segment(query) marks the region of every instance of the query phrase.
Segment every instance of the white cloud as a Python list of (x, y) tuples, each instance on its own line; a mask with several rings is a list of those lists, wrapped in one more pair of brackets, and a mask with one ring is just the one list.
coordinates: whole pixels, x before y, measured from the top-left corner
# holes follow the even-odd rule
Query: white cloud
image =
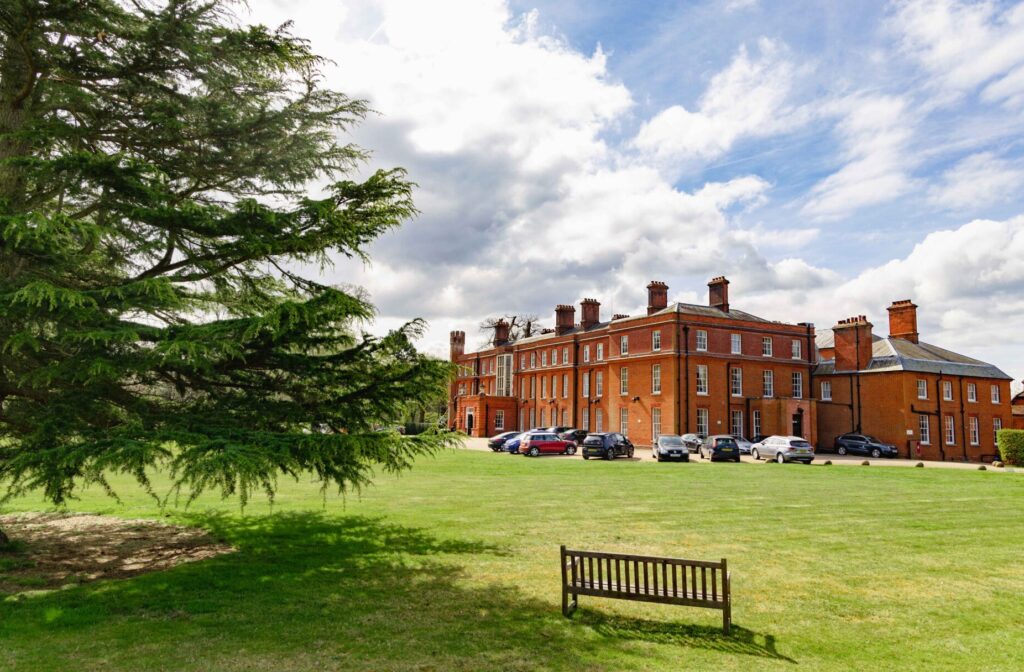
[(929, 191), (929, 199), (940, 206), (952, 209), (963, 209), (1000, 203), (1016, 195), (1024, 184), (1024, 169), (998, 157), (990, 152), (982, 152), (968, 156), (943, 174), (941, 183), (932, 187)]
[(724, 9), (725, 13), (731, 13), (757, 6), (759, 4), (759, 0), (727, 0), (723, 9)]

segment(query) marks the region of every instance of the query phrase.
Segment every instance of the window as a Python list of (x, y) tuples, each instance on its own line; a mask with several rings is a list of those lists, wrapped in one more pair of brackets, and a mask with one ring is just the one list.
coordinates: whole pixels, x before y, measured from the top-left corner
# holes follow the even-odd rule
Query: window
[(769, 357), (773, 356), (773, 345), (771, 337), (762, 337), (762, 356)]
[(458, 395), (462, 397), (465, 393), (465, 386), (464, 384), (460, 384), (458, 388)]
[(588, 345), (584, 346), (583, 357), (583, 361), (585, 362), (589, 362), (590, 360), (590, 347), (591, 346)]
[(697, 408), (697, 434), (703, 437), (707, 437), (709, 430), (709, 424), (708, 409), (704, 408)]
[(730, 370), (730, 391), (732, 396), (737, 397), (741, 397), (743, 393), (742, 374), (742, 368), (735, 367)]
[(548, 380), (546, 376), (543, 376), (541, 383), (541, 398), (546, 398), (547, 394)]
[(542, 367), (546, 367), (547, 365), (547, 351), (543, 351), (542, 354), (541, 359), (541, 363)]
[(533, 400), (536, 396), (536, 377), (531, 375), (530, 380), (530, 393), (529, 398)]
[(622, 367), (620, 370), (620, 395), (628, 395), (628, 367)]
[(792, 396), (797, 399), (803, 399), (803, 379), (802, 372), (792, 372)]
[(595, 432), (602, 432), (603, 428), (602, 426), (603, 416), (602, 409), (598, 408), (595, 411)]
[(531, 352), (530, 355), (530, 368), (536, 368), (536, 352)]
[(773, 371), (769, 370), (763, 371), (763, 397), (774, 397), (774, 380)]
[(730, 428), (731, 434), (738, 437), (743, 435), (743, 412), (739, 410), (732, 410), (730, 413)]
[(991, 403), (996, 404), (1000, 404), (1001, 398), (1000, 389), (998, 385), (991, 385)]
[(552, 375), (551, 380), (551, 397), (554, 399), (558, 397), (558, 390), (557, 386), (558, 382), (558, 378), (556, 375)]
[(569, 392), (568, 378), (568, 374), (563, 374), (562, 379), (562, 398), (568, 398)]
[(495, 430), (504, 430), (505, 427), (504, 422), (504, 410), (497, 410), (495, 413), (495, 419), (494, 424)]
[(955, 445), (955, 424), (953, 416), (948, 415), (944, 417), (945, 427), (945, 441), (947, 445)]
[(499, 396), (512, 396), (512, 375), (511, 371), (512, 365), (512, 354), (504, 354), (497, 357), (497, 381), (496, 394)]
[(821, 400), (826, 401), (832, 401), (832, 386), (831, 381), (821, 381)]
[(969, 402), (977, 402), (977, 387), (975, 383), (968, 383), (967, 390), (967, 396)]
[(562, 352), (562, 363), (564, 364), (568, 364), (569, 360), (569, 351), (568, 347), (563, 347)]
[(731, 334), (731, 354), (742, 354), (742, 338), (740, 334)]
[(551, 350), (551, 365), (553, 366), (557, 365), (558, 361), (558, 351), (556, 347)]
[(701, 351), (707, 351), (708, 345), (707, 331), (703, 330), (696, 330), (696, 350)]
[(589, 431), (590, 429), (589, 408), (585, 408), (582, 410), (583, 426), (583, 430)]
[(582, 380), (582, 397), (589, 397), (590, 385), (590, 376), (589, 372), (584, 372)]
[(600, 371), (596, 372), (595, 385), (595, 392), (598, 397), (603, 396), (603, 372)]
[(564, 427), (569, 425), (568, 420), (568, 413), (567, 409), (563, 409), (561, 415), (561, 423)]
[(950, 402), (953, 398), (953, 394), (952, 383), (949, 381), (943, 381), (942, 384), (943, 395), (943, 399)]
[(522, 353), (520, 361), (520, 370), (525, 369), (526, 367), (526, 355)]
[(628, 435), (628, 409), (624, 408), (620, 408), (620, 433), (624, 435)]
[(657, 364), (652, 366), (652, 394), (661, 394), (661, 366)]
[(697, 365), (697, 371), (696, 390), (698, 395), (708, 395), (708, 369), (706, 365)]
[(993, 437), (994, 441), (994, 445), (998, 446), (998, 434), (1002, 427), (1002, 422), (1001, 418), (993, 418), (993, 429), (994, 433)]
[(652, 351), (661, 351), (661, 334), (660, 330), (652, 331)]
[(547, 424), (546, 419), (546, 410), (545, 408), (541, 408), (540, 413), (540, 425), (543, 426)]
[(752, 412), (752, 436), (756, 437), (761, 435), (761, 411), (756, 410)]
[(924, 445), (930, 445), (930, 426), (929, 417), (926, 415), (919, 415), (919, 423), (920, 443)]
[(620, 355), (627, 355), (629, 352), (629, 342), (628, 335), (622, 335), (620, 338)]
[(980, 445), (980, 438), (979, 419), (975, 416), (971, 416), (969, 419), (969, 423), (970, 439), (971, 445)]
[(794, 339), (792, 342), (792, 359), (802, 359), (802, 352), (801, 341)]
[(529, 424), (531, 429), (536, 427), (536, 413), (535, 409), (531, 408), (529, 412)]
[(922, 379), (917, 379), (917, 393), (918, 399), (928, 399), (927, 381)]
[(661, 408), (653, 408), (651, 412), (652, 424), (652, 441), (656, 441), (661, 434)]
[(596, 346), (596, 358), (599, 362), (604, 359), (604, 352), (603, 343), (598, 343)]

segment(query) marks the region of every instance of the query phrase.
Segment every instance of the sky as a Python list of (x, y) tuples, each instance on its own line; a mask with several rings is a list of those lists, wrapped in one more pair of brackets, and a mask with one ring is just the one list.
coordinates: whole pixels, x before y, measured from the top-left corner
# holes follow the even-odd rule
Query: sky
[(709, 278), (729, 277), (731, 305), (766, 318), (829, 327), (842, 318), (865, 313), (882, 336), (888, 332), (887, 305), (900, 298), (916, 301), (922, 340), (996, 364), (1019, 382), (1024, 372), (1024, 3), (941, 0), (836, 3), (754, 0), (659, 1), (591, 0), (251, 0), (241, 20), (276, 26), (286, 21), (329, 61), (323, 84), (367, 100), (376, 113), (343, 137), (373, 152), (365, 171), (402, 165), (416, 185), (417, 218), (372, 244), (370, 264), (340, 259), (320, 279), (365, 287), (378, 309), (378, 333), (420, 316), (430, 324), (421, 348), (446, 357), (449, 330), (465, 330), (470, 349), (486, 344), (479, 322), (501, 314), (534, 313), (552, 327), (554, 306), (592, 296), (602, 302), (602, 317), (644, 312), (649, 280), (668, 282), (670, 301), (706, 303)]

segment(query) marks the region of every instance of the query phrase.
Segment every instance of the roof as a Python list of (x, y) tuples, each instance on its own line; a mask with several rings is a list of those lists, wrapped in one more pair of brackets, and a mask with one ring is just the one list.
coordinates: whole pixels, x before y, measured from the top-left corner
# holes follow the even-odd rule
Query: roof
[[(861, 371), (872, 372), (905, 371), (997, 379), (1011, 379), (1008, 375), (994, 365), (924, 342), (915, 343), (901, 338), (883, 337), (872, 334), (872, 359)], [(829, 329), (819, 331), (816, 335), (816, 345), (818, 349), (834, 348), (834, 333)], [(835, 373), (835, 358), (819, 362), (815, 371), (819, 374)]]

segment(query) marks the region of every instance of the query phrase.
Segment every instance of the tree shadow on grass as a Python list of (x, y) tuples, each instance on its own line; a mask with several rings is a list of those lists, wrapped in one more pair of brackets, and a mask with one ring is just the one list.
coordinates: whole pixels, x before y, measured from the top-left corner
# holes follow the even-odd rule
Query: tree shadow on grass
[[(0, 646), (9, 655), (10, 669), (127, 670), (341, 669), (352, 670), (533, 670), (618, 669), (645, 664), (651, 649), (637, 650), (634, 640), (686, 647), (706, 661), (707, 654), (781, 656), (740, 629), (735, 641), (701, 630), (586, 613), (582, 622), (604, 637), (595, 637), (561, 616), (555, 591), (550, 602), (526, 595), (515, 586), (515, 575), (467, 571), (477, 563), (510, 553), (505, 548), (473, 541), (439, 538), (423, 530), (389, 523), (384, 519), (311, 513), (281, 513), (265, 516), (185, 515), (176, 520), (200, 526), (237, 549), (234, 553), (127, 580), (92, 583), (32, 597), (0, 600)], [(681, 651), (660, 652), (678, 662)]]

